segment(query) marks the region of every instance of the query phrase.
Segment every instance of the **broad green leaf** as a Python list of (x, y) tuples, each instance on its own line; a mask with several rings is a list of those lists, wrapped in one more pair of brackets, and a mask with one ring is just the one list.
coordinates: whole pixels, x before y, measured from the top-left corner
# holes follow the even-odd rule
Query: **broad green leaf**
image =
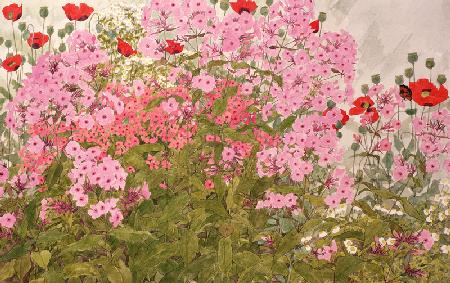
[(250, 67), (250, 65), (248, 63), (244, 62), (233, 62), (235, 61), (231, 62), (231, 65), (233, 69), (246, 69)]
[(133, 282), (133, 279), (132, 274), (130, 270), (123, 262), (124, 261), (119, 261), (119, 267), (113, 266), (104, 266), (104, 269), (107, 275), (109, 282), (114, 283), (129, 283)]
[(44, 251), (36, 252), (32, 252), (31, 255), (31, 259), (40, 267), (44, 269), (46, 269), (50, 260), (51, 256), (51, 253), (47, 250), (42, 250)]
[(0, 86), (0, 94), (2, 94), (6, 99), (11, 100), (12, 100), (12, 98), (11, 94), (8, 90), (3, 87)]
[(89, 251), (98, 249), (107, 246), (101, 235), (88, 235), (86, 236), (80, 240), (69, 245), (61, 251), (63, 252), (61, 253), (80, 252)]
[(45, 279), (43, 278), (37, 278), (39, 279), (34, 279), (29, 282), (30, 283), (45, 283)]
[(292, 230), (292, 231), (285, 235), (279, 242), (277, 246), (277, 249), (276, 254), (278, 257), (281, 256), (290, 251), (296, 246), (299, 244), (299, 237), (298, 233), (294, 230)]
[(116, 228), (110, 231), (109, 235), (121, 241), (123, 241), (129, 243), (141, 243), (151, 238), (155, 238), (149, 232), (145, 231), (137, 231), (129, 227), (119, 227), (121, 228)]
[(277, 128), (277, 130), (281, 133), (283, 133), (286, 129), (290, 128), (295, 121), (297, 117), (293, 115), (292, 115), (281, 121)]
[(361, 267), (362, 260), (358, 257), (354, 256), (343, 256), (345, 257), (341, 257), (337, 258), (336, 263), (336, 268), (335, 275), (338, 282), (348, 282), (349, 280), (349, 276), (354, 272), (358, 271)]
[(392, 167), (394, 159), (394, 155), (392, 151), (388, 151), (387, 153), (386, 151), (385, 157), (384, 155), (383, 161), (387, 169), (390, 170)]
[(226, 274), (230, 272), (232, 265), (232, 244), (231, 240), (228, 236), (227, 238), (222, 238), (219, 240), (218, 247), (218, 265), (221, 271)]
[(87, 262), (82, 262), (84, 263), (75, 263), (65, 266), (63, 271), (65, 276), (65, 278), (77, 277), (82, 276), (97, 276), (98, 274), (97, 268), (91, 264)]
[(63, 153), (62, 156), (58, 159), (51, 165), (47, 171), (46, 176), (46, 178), (47, 184), (49, 188), (53, 187), (57, 182), (63, 170), (63, 162), (67, 159), (65, 155)]
[(296, 262), (293, 267), (296, 272), (306, 280), (306, 282), (311, 283), (319, 283), (323, 282), (320, 279), (320, 274), (317, 274), (318, 272), (312, 268), (312, 266), (306, 263), (302, 262)]
[(249, 283), (253, 282), (253, 280), (255, 276), (256, 271), (254, 267), (249, 267), (244, 270), (244, 271), (239, 274), (239, 278), (237, 282), (240, 283)]
[(0, 262), (4, 262), (9, 261), (13, 259), (17, 259), (26, 254), (30, 247), (31, 246), (27, 243), (24, 243), (13, 248), (8, 252), (1, 256), (0, 257)]
[(14, 268), (18, 276), (19, 278), (21, 282), (31, 268), (31, 261), (29, 256), (28, 254), (16, 260), (15, 261)]
[(420, 221), (424, 221), (425, 219), (422, 213), (421, 213), (415, 208), (413, 204), (410, 203), (407, 198), (401, 197), (397, 198), (400, 202), (403, 208), (403, 209), (408, 215), (417, 219)]
[(400, 151), (402, 150), (404, 146), (402, 141), (399, 139), (398, 135), (394, 135), (394, 147), (398, 150), (396, 151)]
[(193, 232), (189, 231), (187, 231), (180, 242), (179, 241), (181, 254), (184, 260), (185, 265), (189, 264), (195, 257), (199, 247), (198, 243), (198, 239), (197, 235)]
[(2, 282), (7, 279), (13, 276), (15, 273), (14, 264), (16, 263), (13, 261), (5, 263), (2, 265), (0, 265), (0, 282)]
[(214, 102), (212, 110), (212, 113), (217, 116), (223, 114), (226, 109), (227, 105), (227, 98), (225, 97), (223, 98), (219, 98), (216, 100)]

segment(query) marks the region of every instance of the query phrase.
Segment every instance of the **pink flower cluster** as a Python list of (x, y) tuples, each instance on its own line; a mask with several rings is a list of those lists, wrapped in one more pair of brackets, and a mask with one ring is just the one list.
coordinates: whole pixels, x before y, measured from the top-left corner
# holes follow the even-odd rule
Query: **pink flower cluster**
[(332, 255), (337, 252), (337, 245), (335, 240), (332, 240), (331, 244), (327, 246), (328, 245), (325, 245), (321, 248), (317, 249), (314, 253), (319, 260), (324, 260), (330, 262), (331, 260)]
[(16, 218), (14, 214), (10, 213), (6, 213), (1, 216), (0, 217), (0, 226), (4, 228), (10, 229), (14, 227), (14, 225), (16, 222)]
[(117, 227), (122, 221), (123, 219), (123, 215), (121, 211), (116, 207), (118, 202), (118, 199), (114, 198), (109, 198), (111, 199), (107, 199), (104, 201), (100, 201), (96, 204), (92, 204), (89, 209), (88, 213), (93, 219), (97, 219), (98, 218), (109, 213), (110, 215), (109, 220), (113, 227)]
[(257, 202), (256, 209), (262, 209), (266, 208), (273, 209), (282, 209), (284, 208), (292, 210), (297, 210), (297, 201), (298, 197), (295, 194), (291, 193), (284, 195), (275, 193), (268, 191), (265, 194), (264, 200), (260, 200)]
[(351, 204), (355, 197), (355, 191), (353, 187), (354, 183), (354, 179), (346, 174), (345, 169), (336, 168), (333, 172), (332, 176), (325, 182), (325, 186), (330, 190), (333, 186), (336, 190), (336, 191), (327, 196), (324, 201), (330, 208), (336, 208), (340, 204), (342, 200), (345, 200), (347, 204)]

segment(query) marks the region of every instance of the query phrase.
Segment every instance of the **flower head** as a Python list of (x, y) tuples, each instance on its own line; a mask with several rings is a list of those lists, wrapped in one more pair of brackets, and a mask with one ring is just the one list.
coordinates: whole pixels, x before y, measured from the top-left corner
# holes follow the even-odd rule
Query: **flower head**
[(13, 21), (13, 22), (16, 21), (21, 18), (22, 14), (22, 5), (20, 6), (17, 5), (19, 4), (14, 3), (4, 7), (2, 10), (5, 19)]
[(440, 85), (439, 89), (432, 83), (427, 79), (420, 79), (416, 82), (412, 82), (408, 84), (412, 92), (412, 98), (418, 105), (423, 106), (435, 106), (439, 104), (448, 99), (448, 90), (443, 86), (445, 85)]
[(20, 55), (15, 55), (7, 58), (2, 62), (2, 66), (7, 72), (11, 72), (15, 71), (21, 66), (22, 62), (22, 56)]
[(84, 21), (89, 18), (89, 16), (93, 13), (94, 9), (86, 4), (87, 3), (80, 3), (79, 6), (76, 5), (72, 3), (68, 3), (62, 7), (67, 17), (70, 21)]

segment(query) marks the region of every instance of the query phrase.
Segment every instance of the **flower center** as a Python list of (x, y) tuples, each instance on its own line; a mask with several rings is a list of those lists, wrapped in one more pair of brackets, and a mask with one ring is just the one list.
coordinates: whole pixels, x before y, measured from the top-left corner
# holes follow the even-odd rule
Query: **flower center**
[(425, 89), (423, 90), (422, 91), (421, 95), (424, 99), (425, 98), (431, 95), (431, 89)]

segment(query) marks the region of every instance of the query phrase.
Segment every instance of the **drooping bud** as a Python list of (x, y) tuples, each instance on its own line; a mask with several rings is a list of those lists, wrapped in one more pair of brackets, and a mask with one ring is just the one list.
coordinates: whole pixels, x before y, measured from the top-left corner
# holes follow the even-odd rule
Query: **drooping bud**
[(412, 52), (414, 53), (409, 53), (408, 56), (408, 62), (412, 64), (413, 64), (418, 61), (418, 56), (417, 52)]

